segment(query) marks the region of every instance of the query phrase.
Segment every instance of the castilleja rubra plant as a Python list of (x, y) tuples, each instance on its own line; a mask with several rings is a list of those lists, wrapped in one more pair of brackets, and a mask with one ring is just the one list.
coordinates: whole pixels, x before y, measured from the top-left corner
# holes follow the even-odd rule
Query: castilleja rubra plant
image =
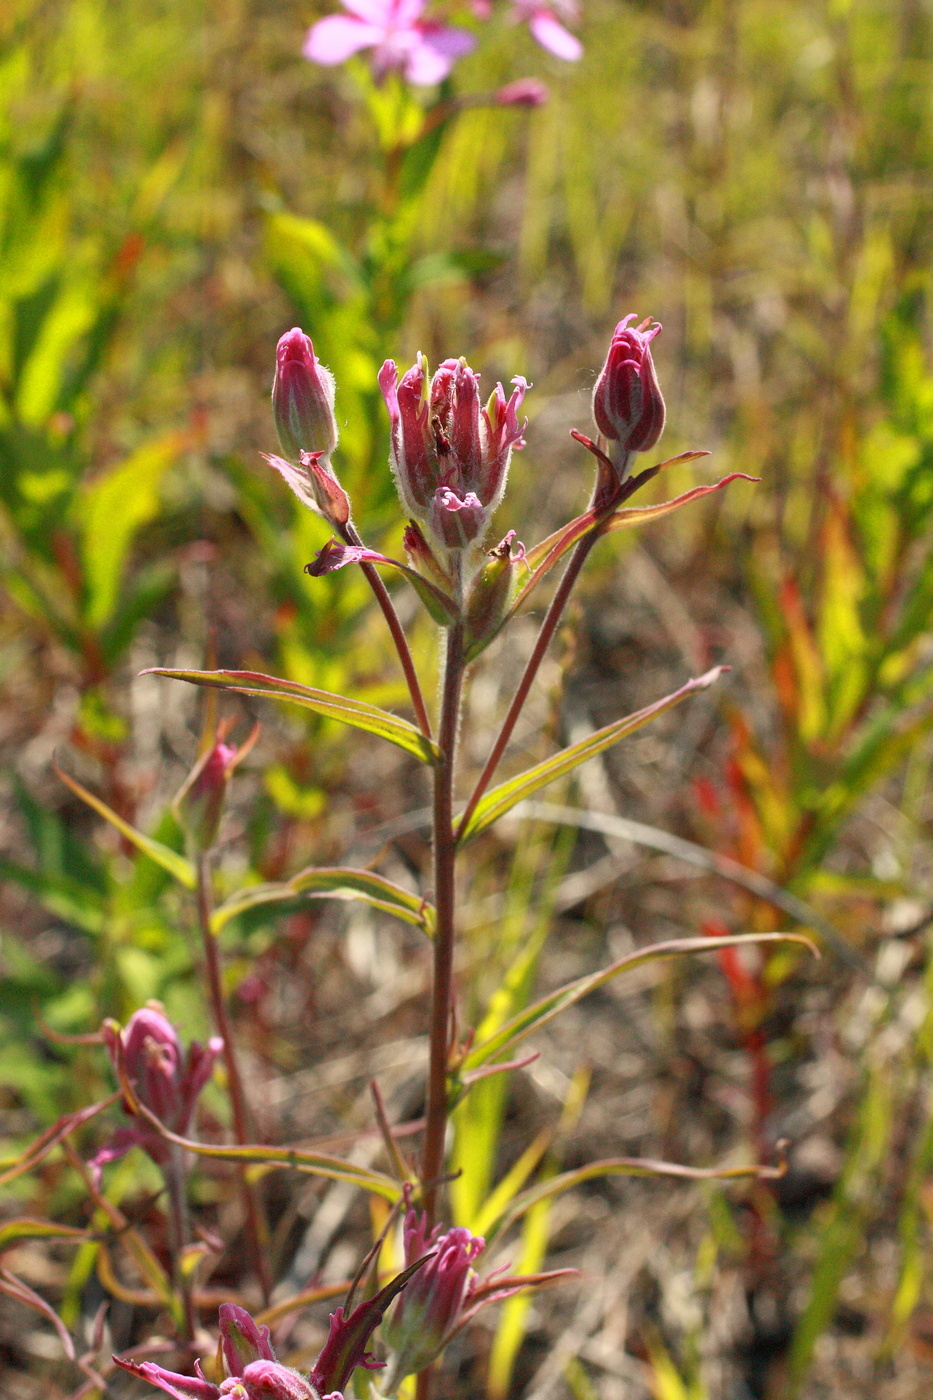
[[(493, 516), (501, 509), (513, 454), (526, 447), (522, 404), (529, 386), (521, 375), (482, 398), (478, 375), (463, 358), (445, 359), (432, 375), (422, 354), (403, 374), (387, 359), (377, 377), (388, 411), (388, 459), (405, 519), (403, 560), (365, 544), (333, 459), (338, 442), (336, 385), (304, 332), (295, 327), (279, 341), (271, 408), (282, 454), (267, 457), (301, 502), (327, 520), (335, 535), (306, 569), (318, 581), (338, 567), (361, 567), (389, 628), (411, 699), (411, 720), (357, 700), (251, 671), (158, 671), (165, 676), (305, 707), (396, 744), (428, 769), (432, 779), (433, 869), (429, 887), (416, 896), (372, 870), (309, 868), (283, 887), (265, 886), (213, 908), (209, 866), (230, 772), (240, 754), (219, 734), (182, 790), (176, 806), (191, 847), (211, 993), (219, 1034), (228, 1041), (217, 934), (227, 916), (250, 901), (332, 892), (368, 901), (422, 927), (431, 939), (426, 1104), (417, 1167), (405, 1163), (383, 1110), (377, 1113), (392, 1176), (321, 1154), (248, 1145), (249, 1111), (234, 1055), (225, 1051), (237, 1142), (235, 1161), (277, 1162), (353, 1182), (392, 1203), (386, 1231), (402, 1208), (401, 1272), (385, 1270), (381, 1289), (376, 1262), (390, 1246), (384, 1239), (374, 1247), (364, 1301), (350, 1306), (357, 1284), (331, 1318), (330, 1335), (307, 1375), (279, 1363), (268, 1330), (232, 1303), (220, 1309), (222, 1374), (185, 1376), (147, 1361), (120, 1360), (121, 1366), (179, 1400), (314, 1400), (345, 1395), (356, 1371), (365, 1376), (357, 1395), (393, 1396), (416, 1374), (418, 1400), (426, 1400), (445, 1346), (481, 1306), (522, 1289), (556, 1281), (557, 1274), (481, 1277), (477, 1267), (486, 1241), (461, 1224), (446, 1224), (447, 1134), (451, 1111), (479, 1078), (516, 1068), (513, 1052), (523, 1038), (601, 982), (650, 957), (721, 948), (735, 938), (686, 938), (646, 948), (537, 1002), (481, 1043), (450, 1035), (462, 1019), (455, 1006), (456, 866), (461, 850), (516, 804), (719, 678), (719, 667), (498, 785), (490, 786), (583, 565), (598, 539), (659, 517), (726, 485), (733, 477), (696, 488), (671, 501), (633, 509), (629, 499), (668, 464), (662, 461), (635, 472), (636, 456), (656, 446), (666, 413), (652, 357), (658, 324), (628, 316), (617, 325), (592, 401), (597, 436), (571, 434), (597, 461), (590, 505), (541, 543), (526, 548), (511, 527), (490, 544)], [(458, 739), (467, 669), (559, 565), (564, 566), (483, 770), (459, 796)], [(202, 1077), (192, 1068), (179, 1080), (177, 1040), (152, 1010), (149, 1041), (137, 1020), (113, 1044), (128, 1110), (144, 1120), (147, 1150), (158, 1158), (162, 1143), (210, 1154), (185, 1136), (191, 1100)], [(406, 579), (443, 633), (443, 654), (438, 712), (432, 716), (383, 569)], [(253, 1183), (243, 1182), (258, 1281), (265, 1290), (262, 1207)], [(369, 1348), (375, 1339), (389, 1350), (385, 1364)], [(707, 454), (695, 451), (671, 460), (689, 461)]]

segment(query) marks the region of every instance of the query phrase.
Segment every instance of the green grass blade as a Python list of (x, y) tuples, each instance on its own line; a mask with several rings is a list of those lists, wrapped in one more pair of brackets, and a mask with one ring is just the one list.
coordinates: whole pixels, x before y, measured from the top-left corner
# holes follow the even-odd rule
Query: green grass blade
[(188, 889), (194, 889), (196, 881), (194, 867), (187, 859), (164, 844), (145, 835), (126, 822), (105, 803), (76, 780), (56, 767), (55, 773), (74, 793), (115, 827), (123, 836)]
[(361, 900), (410, 924), (422, 927), (432, 937), (434, 926), (434, 908), (416, 895), (404, 889), (385, 877), (370, 871), (350, 868), (323, 867), (308, 869), (297, 874), (290, 881), (274, 884), (262, 884), (240, 891), (215, 910), (211, 925), (216, 934), (237, 914), (264, 904), (282, 902), (301, 897)]
[(282, 679), (248, 671), (203, 671), (150, 668), (141, 674), (154, 674), (195, 684), (225, 689), (261, 698), (270, 698), (300, 706), (319, 714), (384, 738), (428, 764), (434, 764), (440, 756), (440, 748), (408, 721), (370, 704)]
[(477, 806), (460, 838), (461, 845), (491, 825), (520, 801), (602, 752), (694, 693), (706, 689), (717, 680), (725, 668), (716, 667), (697, 678), (690, 680), (676, 691), (627, 717), (608, 725), (486, 793)]

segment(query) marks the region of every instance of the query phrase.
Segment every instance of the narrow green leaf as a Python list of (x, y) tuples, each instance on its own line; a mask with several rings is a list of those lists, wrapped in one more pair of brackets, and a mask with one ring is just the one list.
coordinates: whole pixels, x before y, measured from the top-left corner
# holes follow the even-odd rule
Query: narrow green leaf
[(18, 1241), (25, 1239), (68, 1239), (81, 1242), (94, 1238), (92, 1233), (87, 1230), (55, 1222), (27, 1217), (22, 1217), (5, 1221), (0, 1227), (0, 1250), (5, 1250)]
[(702, 953), (714, 951), (724, 947), (783, 941), (800, 944), (819, 957), (818, 951), (812, 942), (803, 935), (778, 932), (757, 934), (753, 933), (717, 937), (690, 937), (664, 941), (633, 951), (601, 970), (569, 982), (523, 1010), (467, 1055), (460, 1066), (461, 1074), (474, 1069), (505, 1052), (550, 1021), (562, 1011), (620, 974), (645, 963), (693, 952)]
[(109, 822), (130, 842), (187, 888), (194, 889), (196, 881), (194, 867), (187, 859), (163, 844), (143, 834), (126, 822), (105, 803), (60, 769), (55, 767), (56, 774), (73, 792)]
[(218, 932), (236, 915), (259, 905), (293, 900), (297, 897), (330, 898), (345, 900), (362, 900), (411, 924), (423, 927), (430, 937), (434, 928), (434, 908), (419, 897), (384, 877), (371, 871), (349, 868), (322, 867), (308, 869), (297, 874), (289, 882), (263, 884), (242, 890), (216, 909), (212, 919), (213, 931)]
[(348, 1182), (395, 1203), (401, 1196), (400, 1186), (394, 1179), (378, 1171), (326, 1154), (298, 1148), (280, 1148), (262, 1145), (210, 1145), (191, 1140), (169, 1130), (139, 1098), (122, 1061), (116, 1067), (121, 1090), (130, 1110), (146, 1120), (163, 1138), (199, 1156), (220, 1160), (285, 1167), (335, 1180)]
[(375, 706), (286, 680), (248, 671), (197, 671), (150, 668), (141, 674), (155, 674), (196, 684), (215, 687), (262, 698), (270, 698), (304, 707), (324, 716), (377, 735), (413, 754), (423, 762), (433, 764), (441, 757), (439, 747), (409, 722)]
[(599, 730), (486, 793), (475, 809), (465, 830), (459, 833), (459, 843), (463, 844), (491, 825), (520, 801), (600, 753), (692, 694), (705, 689), (715, 682), (726, 668), (716, 667), (699, 677), (690, 680), (675, 692), (634, 713)]
[[(531, 573), (511, 604), (499, 630), (525, 601), (537, 585), (577, 542), (592, 531), (603, 534), (649, 522), (669, 513), (692, 500), (720, 489), (738, 476), (748, 480), (757, 480), (736, 472), (716, 484), (699, 487), (671, 501), (641, 509), (622, 509), (606, 517), (605, 512), (590, 509), (561, 527), (526, 553), (526, 561)], [(654, 475), (668, 465), (693, 461), (708, 455), (706, 451), (689, 451), (661, 463), (647, 473), (645, 477)]]
[(487, 1237), (493, 1237), (505, 1231), (530, 1209), (585, 1182), (609, 1176), (663, 1176), (696, 1181), (739, 1179), (753, 1177), (776, 1179), (783, 1175), (785, 1168), (784, 1164), (773, 1166), (754, 1164), (746, 1166), (718, 1168), (698, 1168), (652, 1159), (628, 1158), (611, 1158), (592, 1162), (583, 1167), (567, 1171), (538, 1183), (516, 1197), (497, 1223), (489, 1229)]

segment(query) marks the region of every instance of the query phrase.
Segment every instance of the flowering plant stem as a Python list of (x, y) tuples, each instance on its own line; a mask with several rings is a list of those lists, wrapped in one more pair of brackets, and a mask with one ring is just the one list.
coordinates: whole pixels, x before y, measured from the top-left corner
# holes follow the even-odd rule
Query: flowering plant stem
[(434, 948), (427, 1105), (423, 1168), (424, 1208), (432, 1226), (436, 1215), (437, 1194), (444, 1167), (444, 1150), (447, 1121), (447, 1079), (451, 1024), (455, 914), (455, 876), (456, 838), (453, 823), (453, 794), (456, 747), (464, 673), (464, 631), (462, 623), (456, 623), (447, 633), (438, 740), (442, 753), (434, 771), (433, 817), (436, 926)]
[[(242, 1078), (240, 1073), (223, 988), (219, 944), (211, 925), (213, 906), (210, 876), (210, 854), (206, 852), (199, 854), (196, 861), (198, 919), (202, 937), (212, 1010), (216, 1029), (223, 1042), (223, 1053), (233, 1120), (234, 1134), (238, 1145), (245, 1145), (250, 1141), (249, 1114)], [(267, 1260), (268, 1233), (257, 1188), (247, 1180), (245, 1167), (240, 1167), (247, 1232), (264, 1301), (267, 1305), (271, 1295), (272, 1283)]]
[(197, 1316), (194, 1304), (191, 1274), (184, 1268), (184, 1251), (190, 1240), (190, 1223), (186, 1191), (187, 1174), (183, 1150), (173, 1143), (171, 1161), (163, 1168), (169, 1200), (167, 1216), (168, 1237), (173, 1271), (173, 1281), (182, 1301), (184, 1317), (184, 1340), (190, 1342), (194, 1340), (197, 1330)]
[(492, 778), (510, 739), (542, 660), (559, 624), (573, 588), (591, 549), (600, 535), (595, 527), (591, 532), (583, 537), (576, 546), (546, 614), (507, 713), (489, 756), (457, 826), (455, 839), (459, 840)]
[[(422, 692), (406, 637), (392, 600), (373, 563), (362, 561), (360, 567), (371, 588), (388, 626), (403, 670), (418, 725), (422, 733), (427, 739), (433, 735)], [(362, 546), (362, 539), (350, 521), (340, 528), (340, 534), (349, 545)]]

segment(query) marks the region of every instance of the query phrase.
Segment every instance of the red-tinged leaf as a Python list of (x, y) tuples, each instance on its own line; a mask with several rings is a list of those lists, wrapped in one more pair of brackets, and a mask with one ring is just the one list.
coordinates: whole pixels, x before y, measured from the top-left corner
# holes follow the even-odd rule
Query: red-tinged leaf
[(44, 1299), (21, 1280), (4, 1268), (0, 1268), (0, 1292), (37, 1311), (53, 1325), (61, 1341), (69, 1360), (75, 1360), (75, 1352), (71, 1336), (61, 1319)]
[(94, 1238), (93, 1233), (87, 1230), (50, 1221), (26, 1217), (5, 1221), (0, 1227), (0, 1252), (23, 1239), (59, 1239), (83, 1242)]
[(400, 1198), (401, 1191), (394, 1179), (372, 1169), (325, 1154), (297, 1148), (280, 1148), (249, 1144), (233, 1146), (204, 1144), (181, 1136), (171, 1131), (141, 1102), (127, 1074), (122, 1054), (117, 1046), (117, 1070), (122, 1092), (131, 1111), (147, 1121), (165, 1139), (199, 1156), (220, 1160), (288, 1167), (334, 1180), (346, 1181), (394, 1202)]
[(366, 1350), (369, 1340), (391, 1302), (406, 1285), (411, 1277), (432, 1257), (432, 1253), (422, 1257), (385, 1285), (373, 1298), (358, 1305), (348, 1318), (344, 1319), (342, 1306), (331, 1315), (329, 1336), (311, 1373), (311, 1380), (323, 1393), (343, 1389), (356, 1367), (375, 1369), (385, 1364), (374, 1360)]
[(367, 870), (336, 867), (318, 867), (299, 872), (289, 880), (278, 884), (262, 884), (246, 888), (232, 896), (215, 910), (211, 922), (214, 933), (219, 932), (231, 918), (244, 911), (260, 905), (291, 900), (301, 897), (364, 901), (409, 923), (423, 928), (429, 936), (433, 936), (435, 910), (426, 901), (383, 876)]
[(121, 1368), (163, 1391), (175, 1400), (217, 1400), (221, 1393), (219, 1388), (202, 1377), (187, 1377), (168, 1371), (152, 1362), (134, 1362), (114, 1356), (113, 1360)]
[(302, 685), (298, 683), (249, 671), (220, 670), (216, 671), (177, 670), (168, 668), (149, 668), (141, 674), (151, 674), (296, 705), (381, 737), (413, 754), (425, 763), (434, 764), (440, 756), (439, 748), (408, 721), (370, 704)]
[(638, 508), (624, 508), (615, 512), (601, 527), (601, 533), (609, 534), (621, 529), (630, 528), (662, 518), (692, 501), (696, 500), (722, 489), (734, 480), (741, 479), (756, 483), (761, 479), (737, 472), (729, 475), (715, 483), (696, 487), (676, 498), (653, 506)]
[(403, 574), (415, 589), (419, 597), (433, 618), (442, 626), (448, 626), (460, 616), (455, 601), (410, 566), (362, 546), (343, 544), (331, 540), (318, 554), (314, 562), (305, 566), (305, 571), (312, 576), (321, 576), (352, 563), (370, 563), (390, 567)]
[(0, 1160), (0, 1187), (18, 1176), (32, 1169), (69, 1134), (120, 1099), (121, 1093), (115, 1092), (103, 1100), (62, 1117), (31, 1144), (20, 1153)]
[[(526, 559), (531, 574), (518, 591), (498, 630), (510, 619), (546, 575), (576, 543), (592, 532), (602, 535), (660, 518), (690, 501), (720, 489), (734, 479), (759, 480), (741, 473), (734, 473), (716, 484), (697, 487), (672, 501), (641, 509), (629, 508), (612, 511), (605, 507), (593, 507), (569, 522), (527, 552)], [(680, 454), (640, 473), (625, 485), (635, 489), (669, 465), (689, 462), (711, 454), (705, 451), (693, 451)]]
[(459, 844), (465, 843), (487, 828), (523, 799), (602, 752), (694, 693), (706, 689), (717, 680), (726, 668), (716, 667), (699, 677), (688, 681), (676, 691), (646, 707), (597, 731), (486, 793), (474, 809), (464, 829), (458, 832)]

